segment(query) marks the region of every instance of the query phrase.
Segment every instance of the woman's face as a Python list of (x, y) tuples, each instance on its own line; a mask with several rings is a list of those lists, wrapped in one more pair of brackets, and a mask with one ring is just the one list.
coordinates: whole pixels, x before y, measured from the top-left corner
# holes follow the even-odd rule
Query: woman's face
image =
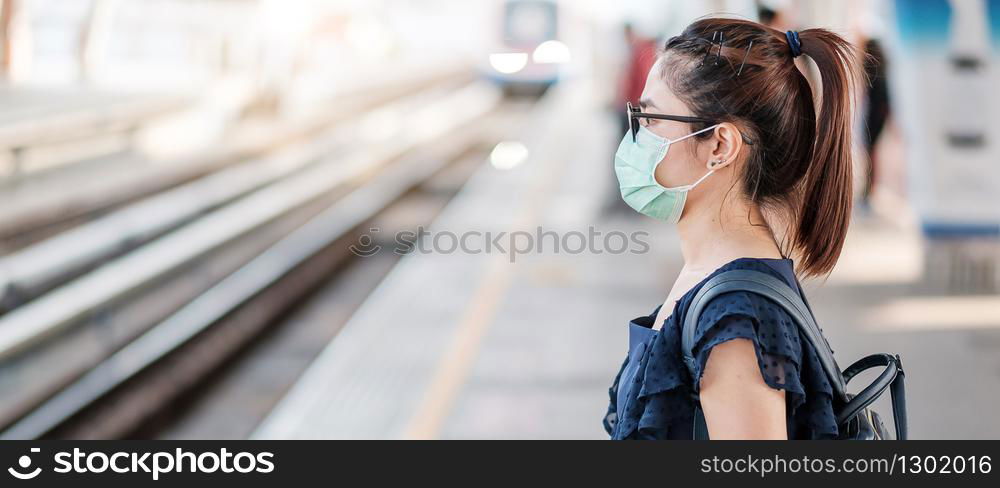
[[(669, 188), (693, 183), (709, 171), (710, 150), (708, 141), (697, 137), (691, 137), (670, 145), (666, 155), (655, 170), (654, 177), (659, 184)], [(660, 76), (662, 58), (654, 64), (648, 75), (644, 89), (639, 101), (642, 112), (676, 115), (692, 116), (690, 109), (676, 96)], [(673, 141), (691, 133), (692, 129), (689, 124), (675, 121), (639, 118), (639, 123), (655, 134)], [(712, 186), (714, 175), (705, 180), (689, 193), (685, 209), (696, 204), (697, 196), (707, 194), (706, 187)]]

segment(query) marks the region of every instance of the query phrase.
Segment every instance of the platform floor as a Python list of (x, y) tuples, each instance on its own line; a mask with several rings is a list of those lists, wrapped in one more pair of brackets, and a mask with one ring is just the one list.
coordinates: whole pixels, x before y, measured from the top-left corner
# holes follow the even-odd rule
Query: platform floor
[[(616, 120), (595, 100), (594, 87), (582, 82), (562, 84), (539, 104), (531, 121), (512, 137), (524, 142), (530, 151), (527, 161), (511, 170), (500, 170), (485, 164), (430, 228), (431, 235), (472, 231), (550, 231), (566, 237), (571, 232), (636, 233), (651, 246), (646, 253), (552, 252), (551, 248), (512, 257), (509, 253), (412, 253), (403, 258), (256, 431), (254, 438), (532, 438), (606, 439), (601, 422), (608, 400), (607, 391), (627, 351), (627, 322), (661, 303), (681, 264), (676, 235), (669, 227), (633, 214), (605, 211), (613, 193), (612, 153), (618, 141)], [(806, 283), (812, 305), (842, 366), (873, 351), (901, 353), (907, 375), (911, 438), (995, 438), (1000, 436), (1000, 422), (989, 413), (1000, 401), (1000, 296), (956, 297), (940, 295), (921, 283), (921, 242), (905, 218), (884, 213), (856, 218), (840, 267), (825, 283)]]

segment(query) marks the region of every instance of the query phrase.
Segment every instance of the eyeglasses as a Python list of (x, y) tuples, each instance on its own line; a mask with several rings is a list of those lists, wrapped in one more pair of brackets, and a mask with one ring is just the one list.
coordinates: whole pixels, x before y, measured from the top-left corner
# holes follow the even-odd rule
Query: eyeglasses
[[(629, 125), (629, 131), (631, 132), (633, 141), (635, 143), (640, 124), (638, 119), (641, 118), (667, 120), (688, 123), (694, 123), (715, 124), (720, 123), (717, 121), (698, 117), (675, 115), (649, 113), (641, 112), (640, 109), (632, 105), (631, 102), (626, 102), (626, 113)], [(741, 133), (742, 141), (750, 146), (754, 143), (751, 140)]]

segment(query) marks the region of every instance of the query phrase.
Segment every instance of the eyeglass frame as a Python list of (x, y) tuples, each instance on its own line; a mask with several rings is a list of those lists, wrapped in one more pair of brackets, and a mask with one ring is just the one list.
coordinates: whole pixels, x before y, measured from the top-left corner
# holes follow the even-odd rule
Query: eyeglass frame
[[(638, 119), (641, 118), (665, 120), (689, 123), (720, 124), (719, 121), (699, 117), (676, 115), (650, 113), (642, 112), (629, 101), (626, 104), (626, 110), (629, 126), (629, 130), (632, 135), (633, 143), (635, 143), (640, 125)], [(754, 144), (745, 134), (740, 133), (742, 139), (745, 144), (752, 145)]]

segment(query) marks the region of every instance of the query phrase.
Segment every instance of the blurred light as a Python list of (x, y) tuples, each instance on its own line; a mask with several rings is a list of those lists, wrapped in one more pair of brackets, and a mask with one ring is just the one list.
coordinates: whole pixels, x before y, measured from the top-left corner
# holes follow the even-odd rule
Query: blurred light
[(525, 53), (493, 53), (489, 58), (491, 66), (497, 71), (501, 73), (508, 74), (516, 73), (525, 67), (529, 56)]
[(492, 165), (498, 169), (507, 170), (515, 167), (521, 164), (527, 159), (529, 152), (525, 145), (516, 141), (502, 141), (496, 145), (490, 155), (490, 161)]
[(569, 48), (562, 42), (553, 39), (541, 43), (534, 51), (532, 55), (533, 61), (541, 64), (566, 63), (570, 61), (571, 57)]

